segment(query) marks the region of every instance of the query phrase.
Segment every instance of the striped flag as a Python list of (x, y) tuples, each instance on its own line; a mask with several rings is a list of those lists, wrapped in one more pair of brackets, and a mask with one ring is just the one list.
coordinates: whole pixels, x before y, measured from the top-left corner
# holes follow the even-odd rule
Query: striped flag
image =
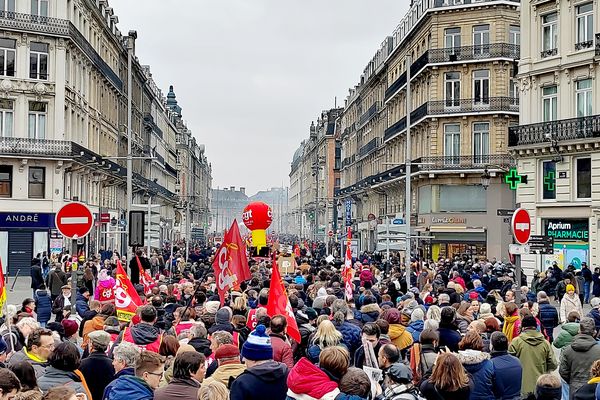
[(353, 297), (353, 293), (352, 280), (353, 276), (352, 263), (351, 235), (351, 229), (352, 228), (348, 227), (346, 253), (344, 266), (343, 270), (342, 275), (345, 285), (345, 292), (347, 300), (351, 300)]
[(0, 316), (4, 315), (3, 314), (4, 305), (6, 301), (7, 296), (6, 292), (5, 277), (4, 279), (3, 267), (1, 257), (0, 259)]

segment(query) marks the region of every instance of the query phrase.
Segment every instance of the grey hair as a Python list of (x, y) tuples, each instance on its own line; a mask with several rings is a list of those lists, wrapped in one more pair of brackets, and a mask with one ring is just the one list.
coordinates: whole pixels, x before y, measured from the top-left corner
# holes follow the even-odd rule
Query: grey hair
[(121, 342), (113, 351), (113, 358), (121, 361), (125, 363), (126, 367), (135, 367), (136, 364), (140, 356), (140, 349), (135, 345), (131, 343), (127, 342)]
[(17, 328), (21, 328), (26, 326), (32, 329), (35, 329), (40, 328), (40, 324), (31, 317), (25, 317), (20, 320), (16, 325)]
[(207, 330), (204, 325), (199, 324), (195, 324), (189, 329), (189, 333), (192, 337), (197, 338), (202, 338), (206, 339), (207, 337)]
[(579, 331), (581, 334), (585, 334), (589, 335), (594, 336), (596, 332), (594, 319), (589, 317), (585, 317), (580, 319), (579, 326)]
[(482, 284), (480, 280), (479, 279), (475, 279), (474, 281), (473, 279), (473, 285), (475, 288), (483, 286), (482, 285)]
[(438, 299), (439, 303), (445, 303), (450, 301), (449, 295), (445, 293), (441, 293), (440, 295), (439, 293)]
[(547, 300), (548, 298), (547, 293), (544, 291), (539, 291), (537, 294), (537, 299), (538, 301)]
[(345, 301), (341, 299), (338, 299), (333, 302), (331, 307), (335, 322), (339, 324), (343, 323), (347, 316), (349, 310), (347, 305)]

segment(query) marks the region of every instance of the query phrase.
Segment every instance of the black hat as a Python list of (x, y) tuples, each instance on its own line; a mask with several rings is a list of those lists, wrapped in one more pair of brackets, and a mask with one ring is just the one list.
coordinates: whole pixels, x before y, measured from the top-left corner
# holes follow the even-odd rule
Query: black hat
[(522, 320), (521, 324), (522, 328), (537, 328), (537, 322), (535, 318), (531, 315), (526, 315)]
[(90, 291), (89, 290), (87, 287), (81, 287), (80, 289), (79, 287), (79, 293), (81, 294), (83, 294)]

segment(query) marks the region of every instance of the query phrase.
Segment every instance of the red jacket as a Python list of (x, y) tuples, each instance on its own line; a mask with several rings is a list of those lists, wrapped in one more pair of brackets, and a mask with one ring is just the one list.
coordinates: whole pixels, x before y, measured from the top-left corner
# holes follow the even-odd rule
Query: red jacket
[(293, 352), (290, 344), (286, 341), (285, 337), (278, 334), (273, 334), (273, 333), (269, 335), (271, 339), (271, 344), (273, 348), (273, 360), (286, 364), (289, 369), (293, 368), (294, 366)]
[(326, 373), (307, 359), (303, 357), (290, 371), (287, 378), (288, 392), (288, 397), (294, 399), (304, 398), (304, 394), (316, 399), (334, 399), (340, 393), (336, 382), (332, 381)]

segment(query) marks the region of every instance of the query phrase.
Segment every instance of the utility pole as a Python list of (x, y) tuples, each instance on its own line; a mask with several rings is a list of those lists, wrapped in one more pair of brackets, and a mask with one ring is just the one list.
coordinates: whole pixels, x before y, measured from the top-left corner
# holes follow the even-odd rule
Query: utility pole
[(406, 275), (407, 291), (411, 286), (411, 202), (411, 160), (412, 156), (411, 141), (411, 120), (410, 116), (411, 112), (411, 76), (410, 72), (411, 58), (407, 53), (406, 58), (407, 87), (406, 88), (406, 121), (407, 125), (406, 132), (406, 145), (405, 160), (406, 164), (405, 179), (405, 213), (406, 219), (405, 223), (406, 231), (406, 252), (405, 250)]
[(132, 147), (132, 59), (137, 33), (134, 29), (128, 32), (127, 43), (127, 63), (128, 67), (127, 88), (127, 159), (126, 166), (127, 170), (126, 181), (126, 215), (127, 229), (125, 229), (125, 236), (127, 239), (126, 247), (127, 251), (128, 259), (130, 259), (132, 254), (129, 250), (130, 213), (133, 200), (133, 191), (132, 176), (133, 170)]

